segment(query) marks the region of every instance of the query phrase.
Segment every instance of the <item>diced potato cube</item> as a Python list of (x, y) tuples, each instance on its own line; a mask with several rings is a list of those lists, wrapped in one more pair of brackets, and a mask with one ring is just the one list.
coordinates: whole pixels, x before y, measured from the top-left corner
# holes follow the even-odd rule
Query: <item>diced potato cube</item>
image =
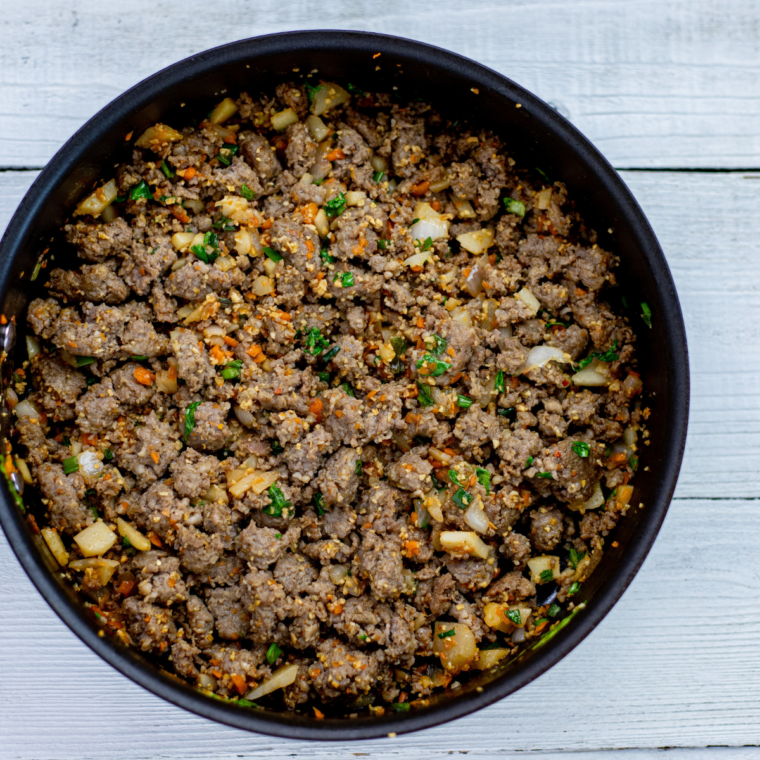
[(69, 555), (58, 533), (54, 528), (41, 528), (41, 534), (51, 552), (58, 563), (62, 567), (67, 565), (69, 561)]
[(133, 547), (139, 551), (146, 551), (150, 549), (151, 545), (150, 541), (131, 524), (121, 518), (117, 518), (117, 526), (119, 535), (126, 538)]
[(85, 557), (101, 556), (113, 547), (117, 540), (116, 533), (109, 528), (103, 520), (99, 520), (79, 533), (73, 537)]
[[(448, 671), (459, 671), (466, 667), (477, 657), (478, 653), (475, 637), (471, 630), (467, 625), (460, 623), (443, 623), (439, 622), (434, 625), (433, 642), (433, 652), (438, 655), (444, 668)], [(444, 635), (448, 632), (454, 630), (454, 635)], [(440, 634), (444, 634), (443, 639)]]
[[(540, 584), (553, 581), (557, 579), (561, 576), (559, 556), (543, 555), (528, 560), (527, 564), (530, 571), (531, 579), (534, 583)], [(551, 577), (547, 574), (551, 572)]]

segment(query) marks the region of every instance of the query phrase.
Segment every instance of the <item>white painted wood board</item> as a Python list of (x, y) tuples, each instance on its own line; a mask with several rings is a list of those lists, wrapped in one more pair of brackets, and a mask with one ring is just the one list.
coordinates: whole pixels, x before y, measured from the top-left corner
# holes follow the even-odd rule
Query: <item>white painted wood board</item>
[(47, 0), (5, 1), (0, 6), (0, 167), (41, 167), (79, 126), (121, 92), (161, 68), (204, 49), (249, 36), (307, 28), (361, 29), (413, 38), (459, 52), (504, 73), (559, 108), (619, 167), (760, 167), (760, 18), (755, 0), (667, 0), (466, 0), (384, 0), (256, 0), (226, 0), (205, 6), (190, 0), (134, 0), (128, 4), (81, 0), (53, 4)]

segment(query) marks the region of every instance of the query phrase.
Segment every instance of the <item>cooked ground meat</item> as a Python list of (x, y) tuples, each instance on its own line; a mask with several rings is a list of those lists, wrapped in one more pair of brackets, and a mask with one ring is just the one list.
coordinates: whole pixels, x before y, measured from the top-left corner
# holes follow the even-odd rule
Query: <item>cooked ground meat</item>
[[(564, 185), (518, 167), (498, 134), (448, 122), (423, 102), (401, 105), (385, 93), (348, 93), (336, 85), (286, 82), (270, 94), (224, 101), (225, 120), (182, 129), (151, 128), (116, 171), (120, 198), (97, 218), (85, 216), (65, 225), (65, 243), (80, 260), (72, 268), (54, 268), (28, 309), (28, 327), (42, 349), (13, 380), (26, 401), (17, 407), (17, 461), (30, 469), (42, 506), (36, 522), (59, 533), (73, 561), (88, 553), (86, 531), (98, 521), (125, 535), (102, 555), (119, 569), (68, 568), (88, 604), (96, 603), (100, 620), (113, 632), (179, 676), (228, 700), (249, 696), (278, 669), (290, 676), (287, 687), (253, 699), (271, 709), (349, 714), (424, 697), (480, 667), (478, 648), (513, 655), (565, 615), (631, 500), (637, 431), (644, 425), (633, 330), (607, 300), (616, 262), (580, 217)], [(464, 651), (456, 635), (436, 640), (436, 621), (469, 627), (478, 647)], [(272, 116), (289, 108), (294, 120), (283, 132), (272, 128)], [(464, 664), (451, 666), (454, 649)], [(311, 116), (317, 102), (329, 108)]]

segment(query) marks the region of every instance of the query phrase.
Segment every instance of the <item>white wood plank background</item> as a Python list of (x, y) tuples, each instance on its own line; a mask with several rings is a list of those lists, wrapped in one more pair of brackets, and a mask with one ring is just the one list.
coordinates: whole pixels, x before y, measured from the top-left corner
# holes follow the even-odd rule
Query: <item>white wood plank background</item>
[[(155, 698), (111, 670), (67, 631), (32, 588), (0, 533), (0, 759), (7, 760), (195, 759), (366, 756), (387, 759), (412, 756), (432, 760), (465, 753), (472, 758), (532, 756), (548, 760), (642, 760), (668, 750), (669, 759), (760, 758), (760, 670), (757, 550), (760, 540), (755, 474), (760, 470), (760, 396), (756, 393), (760, 356), (760, 274), (757, 267), (757, 242), (760, 238), (760, 171), (726, 171), (760, 166), (760, 3), (747, 0), (708, 2), (482, 0), (422, 2), (350, 0), (259, 0), (201, 4), (199, 0), (134, 0), (128, 13), (122, 5), (82, 0), (54, 6), (41, 0), (5, 1), (0, 11), (0, 232), (40, 168), (79, 125), (122, 90), (165, 65), (197, 51), (244, 36), (298, 28), (355, 28), (413, 37), (461, 52), (505, 73), (553, 103), (599, 146), (617, 167), (661, 170), (621, 172), (655, 227), (673, 271), (686, 318), (692, 360), (692, 414), (687, 452), (675, 499), (657, 543), (633, 585), (600, 627), (568, 658), (521, 692), (478, 714), (440, 728), (397, 739), (349, 745), (304, 744), (250, 735), (196, 718)], [(682, 170), (716, 168), (715, 174)]]

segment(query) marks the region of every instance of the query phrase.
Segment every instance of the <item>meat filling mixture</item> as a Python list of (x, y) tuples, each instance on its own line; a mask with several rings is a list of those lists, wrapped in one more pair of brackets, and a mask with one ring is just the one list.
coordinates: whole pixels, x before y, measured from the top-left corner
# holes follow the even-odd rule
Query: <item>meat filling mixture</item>
[(637, 444), (645, 417), (630, 322), (604, 298), (614, 281), (615, 257), (599, 247), (562, 183), (517, 166), (500, 136), (444, 118), (426, 103), (319, 81), (281, 84), (273, 96), (227, 98), (191, 126), (157, 124), (127, 138), (131, 154), (79, 204), (59, 243), (44, 252), (35, 274), (45, 291), (28, 306), (28, 360), (17, 368), (10, 397), (16, 416), (13, 453), (5, 459), (12, 483), (24, 483), (44, 541), (105, 631), (207, 693), (252, 708), (313, 712), (316, 717), (409, 709), (534, 644), (579, 607), (582, 584), (600, 560), (607, 536), (630, 505)]

